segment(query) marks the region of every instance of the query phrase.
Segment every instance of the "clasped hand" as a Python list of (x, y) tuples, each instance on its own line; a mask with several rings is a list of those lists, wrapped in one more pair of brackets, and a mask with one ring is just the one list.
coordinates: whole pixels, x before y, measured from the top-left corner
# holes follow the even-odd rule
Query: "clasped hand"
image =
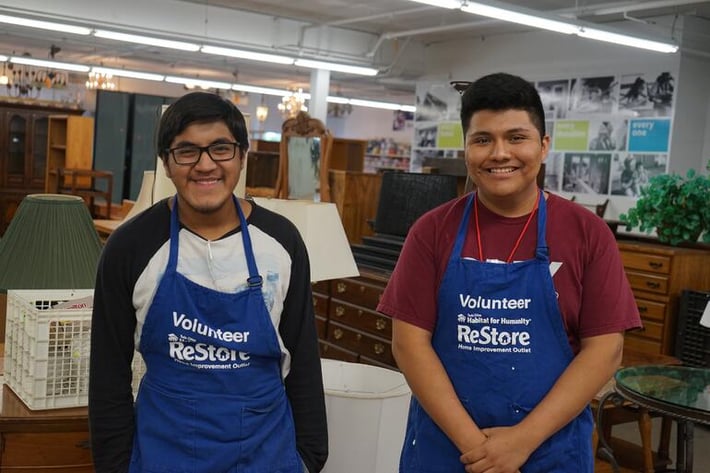
[(481, 430), (486, 436), (486, 440), (461, 455), (460, 460), (464, 464), (466, 473), (520, 473), (520, 468), (527, 460), (533, 451), (527, 443), (524, 434), (518, 427), (496, 427)]

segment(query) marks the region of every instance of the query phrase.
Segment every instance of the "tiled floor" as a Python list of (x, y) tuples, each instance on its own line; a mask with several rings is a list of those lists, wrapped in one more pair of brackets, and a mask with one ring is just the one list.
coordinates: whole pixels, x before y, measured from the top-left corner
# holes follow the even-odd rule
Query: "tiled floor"
[[(694, 430), (694, 450), (693, 471), (697, 473), (710, 473), (710, 432), (710, 428), (703, 426), (696, 426)], [(615, 425), (612, 429), (612, 435), (619, 438), (638, 444), (640, 444), (640, 440), (637, 425), (633, 423)], [(659, 434), (660, 430), (660, 419), (653, 419), (653, 446), (658, 445)], [(675, 423), (671, 435), (670, 456), (673, 461), (675, 460), (676, 450), (675, 440), (676, 436)], [(600, 464), (597, 468), (597, 473), (608, 472), (613, 471)], [(668, 469), (673, 468), (674, 464), (670, 464)]]

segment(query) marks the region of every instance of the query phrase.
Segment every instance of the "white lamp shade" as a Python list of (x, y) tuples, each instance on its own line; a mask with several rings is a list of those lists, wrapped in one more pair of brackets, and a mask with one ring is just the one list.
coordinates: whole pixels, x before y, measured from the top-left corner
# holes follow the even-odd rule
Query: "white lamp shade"
[(286, 217), (297, 227), (305, 243), (309, 256), (312, 282), (345, 277), (352, 277), (359, 276), (359, 272), (346, 236), (337, 208), (334, 203), (317, 202), (306, 200), (293, 200), (258, 198), (253, 198), (256, 204)]
[(149, 207), (154, 203), (152, 194), (153, 190), (153, 185), (155, 177), (155, 171), (144, 171), (142, 183), (136, 200), (133, 206), (125, 216), (124, 221), (128, 220)]

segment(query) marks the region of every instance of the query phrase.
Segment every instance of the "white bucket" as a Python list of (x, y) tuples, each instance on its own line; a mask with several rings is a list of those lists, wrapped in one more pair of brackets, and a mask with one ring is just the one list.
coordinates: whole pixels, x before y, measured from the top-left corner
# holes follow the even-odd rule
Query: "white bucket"
[(329, 433), (329, 457), (322, 473), (394, 473), (398, 471), (399, 458), (404, 438), (408, 410), (411, 393), (403, 375), (396, 371), (369, 365), (322, 359), (322, 365)]

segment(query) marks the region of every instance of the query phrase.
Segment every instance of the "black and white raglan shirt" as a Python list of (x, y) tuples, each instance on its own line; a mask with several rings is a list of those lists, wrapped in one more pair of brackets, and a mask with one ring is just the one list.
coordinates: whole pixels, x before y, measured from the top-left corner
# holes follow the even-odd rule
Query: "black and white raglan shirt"
[[(131, 385), (133, 349), (139, 346), (142, 327), (169, 258), (170, 211), (166, 198), (117, 228), (106, 242), (98, 265), (92, 322), (89, 410), (92, 449), (96, 472), (127, 472), (131, 455), (134, 427), (134, 411)], [(323, 389), (310, 282), (310, 269), (306, 249), (295, 226), (285, 218), (252, 202), (253, 209), (247, 221), (257, 266), (264, 283), (263, 294), (282, 349), (282, 373), (296, 428), (297, 448), (309, 471), (321, 471), (327, 456), (327, 431)], [(197, 284), (223, 292), (239, 292), (247, 289), (248, 268), (240, 229), (236, 229), (218, 240), (208, 241), (183, 227), (179, 234), (178, 272)]]

